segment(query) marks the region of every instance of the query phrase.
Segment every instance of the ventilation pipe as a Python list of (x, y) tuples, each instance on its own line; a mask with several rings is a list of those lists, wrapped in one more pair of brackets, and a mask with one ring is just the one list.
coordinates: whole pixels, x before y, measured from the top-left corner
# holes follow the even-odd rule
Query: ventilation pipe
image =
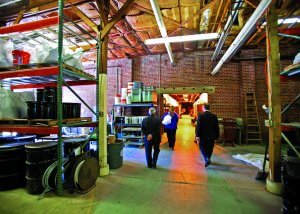
[[(166, 38), (167, 37), (167, 33), (166, 28), (164, 24), (162, 16), (159, 5), (158, 6), (157, 0), (150, 0), (151, 5), (156, 19), (156, 21), (158, 25), (162, 38)], [(165, 45), (166, 48), (172, 65), (174, 64), (174, 59), (170, 43), (167, 41), (166, 40)]]
[(239, 8), (242, 6), (243, 2), (238, 0), (238, 1), (234, 3), (233, 9), (230, 14), (229, 18), (228, 18), (224, 28), (224, 31), (222, 32), (217, 44), (216, 48), (211, 60), (214, 61), (215, 61), (219, 54), (224, 44), (232, 26), (238, 14)]
[(229, 61), (240, 48), (247, 40), (255, 29), (255, 26), (257, 22), (264, 13), (265, 11), (268, 7), (272, 0), (262, 0), (256, 9), (243, 28), (230, 46), (225, 53), (216, 66), (211, 73), (211, 75), (214, 75), (219, 72), (220, 69), (225, 62)]

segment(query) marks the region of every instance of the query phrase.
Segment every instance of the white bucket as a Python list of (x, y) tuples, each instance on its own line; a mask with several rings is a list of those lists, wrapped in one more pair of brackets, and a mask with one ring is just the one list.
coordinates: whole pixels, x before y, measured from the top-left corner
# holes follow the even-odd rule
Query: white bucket
[(121, 97), (126, 97), (127, 95), (127, 88), (121, 88)]
[(121, 95), (116, 95), (115, 98), (115, 104), (120, 104), (121, 97), (119, 96)]

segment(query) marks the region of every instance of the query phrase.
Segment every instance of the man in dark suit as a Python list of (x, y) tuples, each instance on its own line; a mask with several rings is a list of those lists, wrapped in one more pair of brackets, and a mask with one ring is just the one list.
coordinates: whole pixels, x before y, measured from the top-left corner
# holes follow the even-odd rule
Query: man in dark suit
[[(151, 107), (149, 110), (149, 116), (143, 119), (142, 124), (142, 132), (144, 136), (145, 150), (147, 164), (148, 168), (156, 168), (156, 165), (158, 157), (160, 150), (159, 148), (161, 140), (161, 119), (155, 116), (156, 112), (155, 108)], [(154, 151), (153, 154), (153, 158), (152, 155), (152, 146)]]
[(212, 163), (211, 162), (210, 158), (211, 158), (213, 151), (214, 144), (215, 140), (219, 138), (219, 128), (218, 119), (216, 115), (210, 112), (210, 108), (209, 104), (204, 104), (203, 107), (204, 112), (203, 113), (198, 115), (196, 130), (196, 139), (201, 151), (203, 157), (205, 162), (205, 167)]

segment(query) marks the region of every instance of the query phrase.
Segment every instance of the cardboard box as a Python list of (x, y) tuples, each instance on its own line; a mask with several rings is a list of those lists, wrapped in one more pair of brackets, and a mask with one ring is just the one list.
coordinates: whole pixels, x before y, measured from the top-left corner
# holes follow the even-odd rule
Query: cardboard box
[(108, 143), (110, 144), (115, 143), (116, 139), (114, 135), (108, 135), (107, 140)]

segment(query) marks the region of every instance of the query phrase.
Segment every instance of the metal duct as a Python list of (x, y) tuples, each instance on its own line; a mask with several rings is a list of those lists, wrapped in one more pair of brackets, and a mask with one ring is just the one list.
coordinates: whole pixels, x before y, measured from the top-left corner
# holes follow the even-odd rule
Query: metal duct
[(232, 10), (230, 15), (225, 25), (224, 30), (221, 34), (220, 38), (219, 39), (216, 47), (215, 52), (214, 52), (211, 60), (214, 61), (215, 61), (219, 54), (225, 42), (231, 28), (234, 22), (237, 17), (239, 9), (242, 6), (243, 2), (244, 1), (238, 1), (237, 3), (236, 1), (233, 7), (233, 10)]
[(272, 0), (262, 0), (256, 9), (243, 28), (230, 46), (225, 53), (216, 66), (211, 73), (211, 75), (214, 75), (219, 72), (220, 69), (223, 64), (231, 59), (239, 48), (242, 46), (251, 35), (251, 31), (252, 33), (254, 29), (255, 31), (255, 26), (257, 22), (264, 13), (270, 4)]

